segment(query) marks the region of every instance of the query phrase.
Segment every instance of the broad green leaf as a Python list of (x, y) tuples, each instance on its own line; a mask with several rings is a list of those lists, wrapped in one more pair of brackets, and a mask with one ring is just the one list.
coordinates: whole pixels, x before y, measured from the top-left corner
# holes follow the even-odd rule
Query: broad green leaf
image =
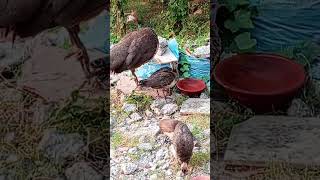
[(238, 26), (237, 22), (236, 22), (232, 20), (227, 19), (229, 20), (225, 21), (224, 25), (225, 27), (226, 28), (230, 30), (231, 30), (232, 33), (234, 33), (238, 31), (239, 30), (239, 26)]
[(188, 72), (184, 72), (183, 75), (183, 77), (190, 77), (190, 74)]
[(251, 39), (251, 36), (249, 32), (245, 32), (240, 34), (235, 38), (235, 41), (237, 45), (237, 46), (240, 50), (244, 50), (253, 48), (256, 44), (256, 40), (255, 39)]
[(235, 16), (237, 25), (239, 28), (245, 28), (250, 29), (254, 28), (251, 18), (251, 13), (252, 12), (243, 10), (239, 10), (235, 12)]

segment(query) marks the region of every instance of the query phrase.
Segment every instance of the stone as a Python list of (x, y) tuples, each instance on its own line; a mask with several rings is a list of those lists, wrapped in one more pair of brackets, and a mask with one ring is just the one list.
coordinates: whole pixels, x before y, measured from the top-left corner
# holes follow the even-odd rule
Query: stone
[(153, 114), (151, 111), (147, 110), (145, 112), (146, 117), (150, 118), (154, 115)]
[(138, 145), (138, 148), (142, 150), (149, 151), (153, 149), (152, 145), (149, 143), (142, 143)]
[(295, 99), (293, 100), (292, 101), (291, 105), (288, 109), (287, 112), (288, 116), (301, 117), (311, 117), (312, 115), (312, 111), (305, 102), (304, 102), (300, 99)]
[(156, 156), (156, 161), (163, 160), (165, 156), (165, 152), (164, 149), (159, 149), (161, 150), (157, 151)]
[(158, 178), (157, 174), (153, 174), (150, 176), (150, 180), (157, 180)]
[(123, 173), (126, 175), (128, 175), (132, 174), (137, 170), (138, 166), (136, 164), (132, 163), (124, 163), (126, 164), (122, 164), (121, 168)]
[(110, 116), (110, 126), (113, 127), (114, 127), (116, 123), (116, 119), (112, 116)]
[(151, 110), (153, 110), (156, 114), (160, 115), (160, 111), (165, 104), (173, 102), (173, 100), (171, 99), (167, 99), (167, 101), (163, 98), (159, 99), (154, 100), (150, 106)]
[(44, 154), (48, 157), (52, 159), (56, 162), (60, 162), (66, 159), (66, 158), (73, 157), (80, 153), (82, 149), (83, 149), (85, 145), (80, 135), (76, 133), (68, 134), (63, 134), (53, 129), (49, 129), (44, 132), (44, 135), (38, 145), (37, 149), (40, 151), (44, 152)]
[[(151, 125), (147, 127), (140, 127), (138, 131), (135, 131), (133, 134), (131, 131), (130, 136), (134, 137), (138, 137), (145, 136), (149, 138), (153, 138), (157, 135), (160, 130), (159, 126), (157, 125)], [(128, 133), (127, 135), (129, 135)]]
[(130, 149), (129, 148), (128, 153), (133, 154), (135, 154), (137, 152), (137, 148), (135, 147), (134, 147)]
[(210, 99), (191, 98), (190, 98), (183, 102), (183, 103), (180, 110), (180, 114), (183, 115), (188, 115), (199, 114), (210, 115)]
[(133, 122), (139, 121), (143, 119), (141, 115), (138, 113), (134, 113), (130, 115), (130, 119), (131, 118)]
[(66, 169), (65, 174), (68, 180), (103, 180), (104, 177), (92, 168), (88, 163), (84, 162), (80, 162), (73, 164), (71, 168)]
[(160, 114), (167, 115), (171, 115), (175, 113), (178, 109), (178, 106), (175, 104), (167, 104), (163, 106), (160, 112), (162, 113)]
[(206, 46), (202, 46), (195, 49), (193, 55), (199, 58), (206, 58), (210, 57), (210, 45)]
[(234, 165), (261, 166), (267, 166), (272, 162), (284, 162), (289, 163), (296, 167), (301, 167), (320, 166), (320, 159), (318, 155), (320, 154), (320, 118), (304, 118), (280, 116), (256, 116), (235, 126), (234, 127), (231, 133), (224, 159), (227, 164)]
[(125, 103), (124, 104), (122, 108), (123, 111), (129, 113), (137, 111), (137, 106), (135, 104), (131, 104)]
[(118, 82), (117, 81), (116, 89), (121, 91), (123, 94), (128, 95), (132, 93), (136, 88), (137, 86), (135, 82), (131, 77), (125, 76), (121, 76)]

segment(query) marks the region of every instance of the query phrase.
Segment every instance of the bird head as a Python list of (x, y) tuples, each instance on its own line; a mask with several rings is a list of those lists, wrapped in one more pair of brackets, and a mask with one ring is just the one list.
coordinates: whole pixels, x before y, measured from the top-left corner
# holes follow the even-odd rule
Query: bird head
[(185, 162), (184, 161), (181, 165), (181, 170), (185, 175), (188, 171), (188, 164)]

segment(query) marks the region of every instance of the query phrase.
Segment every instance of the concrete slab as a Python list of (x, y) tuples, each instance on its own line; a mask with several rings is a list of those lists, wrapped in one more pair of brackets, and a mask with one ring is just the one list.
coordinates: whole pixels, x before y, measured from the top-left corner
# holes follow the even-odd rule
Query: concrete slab
[(279, 116), (257, 116), (237, 125), (233, 128), (224, 158), (226, 164), (233, 165), (260, 166), (266, 166), (271, 163), (289, 163), (296, 167), (316, 166), (316, 167), (320, 166), (320, 118), (303, 118)]
[(180, 110), (180, 114), (183, 115), (188, 115), (199, 114), (210, 115), (210, 99), (193, 98), (189, 98), (183, 103)]

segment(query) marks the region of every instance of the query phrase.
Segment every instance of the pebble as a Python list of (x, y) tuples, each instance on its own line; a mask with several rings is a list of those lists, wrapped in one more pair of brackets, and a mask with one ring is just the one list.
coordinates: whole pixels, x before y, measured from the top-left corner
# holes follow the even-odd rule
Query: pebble
[(151, 111), (147, 110), (145, 111), (146, 117), (150, 118), (154, 115), (153, 114)]
[(134, 104), (130, 104), (124, 103), (123, 107), (122, 105), (122, 110), (125, 112), (129, 113), (137, 111), (137, 106)]
[(138, 168), (136, 164), (132, 163), (125, 163), (127, 164), (123, 164), (121, 167), (122, 171), (125, 175), (129, 175), (134, 173), (137, 169)]
[(157, 180), (158, 178), (157, 174), (153, 174), (150, 176), (150, 180)]
[(142, 143), (138, 145), (138, 148), (142, 150), (149, 151), (153, 149), (152, 145), (149, 143)]
[(140, 115), (141, 114), (135, 113), (134, 113), (130, 115), (131, 120), (134, 122), (139, 121), (143, 119)]
[(161, 114), (166, 115), (171, 115), (175, 113), (178, 109), (178, 105), (177, 104), (173, 104), (174, 103), (170, 104), (167, 104), (163, 106), (161, 110)]

